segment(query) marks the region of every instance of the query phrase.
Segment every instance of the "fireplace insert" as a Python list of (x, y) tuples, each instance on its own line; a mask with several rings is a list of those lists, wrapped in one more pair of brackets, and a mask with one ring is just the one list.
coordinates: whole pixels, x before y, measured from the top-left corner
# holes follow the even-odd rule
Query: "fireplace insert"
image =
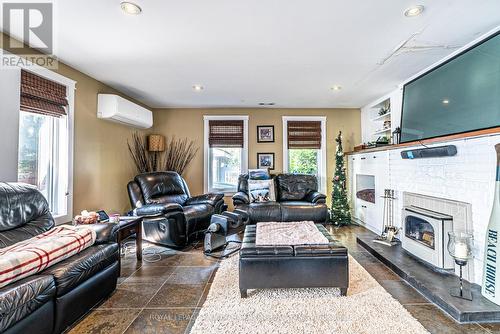
[(447, 269), (453, 269), (454, 263), (446, 248), (448, 240), (448, 232), (453, 231), (453, 217), (414, 206), (408, 206), (403, 208), (403, 227), (402, 248), (414, 256), (438, 268)]
[(427, 221), (419, 217), (412, 215), (407, 215), (405, 219), (405, 236), (422, 244), (432, 249), (435, 249), (435, 232), (433, 226)]

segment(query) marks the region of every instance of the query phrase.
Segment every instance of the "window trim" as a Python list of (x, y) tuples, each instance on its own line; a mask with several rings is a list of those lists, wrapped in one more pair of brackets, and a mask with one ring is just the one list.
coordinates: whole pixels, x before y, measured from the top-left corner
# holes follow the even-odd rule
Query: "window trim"
[[(72, 221), (73, 217), (73, 188), (74, 184), (73, 180), (74, 164), (74, 102), (76, 86), (76, 81), (75, 81), (46, 68), (39, 66), (25, 59), (22, 61), (18, 61), (17, 66), (19, 71), (19, 75), (21, 75), (21, 69), (33, 72), (33, 73), (66, 86), (66, 90), (68, 103), (67, 109), (68, 127), (68, 174), (66, 198), (67, 200), (67, 211), (66, 215), (59, 215), (53, 217), (55, 221), (56, 225), (67, 223)], [(22, 58), (7, 51), (7, 50), (1, 49), (3, 53), (16, 58), (20, 59)]]
[[(248, 171), (248, 125), (249, 115), (203, 115), (204, 125), (204, 190), (205, 193), (209, 192), (209, 165), (210, 161), (209, 156), (209, 120), (243, 120), (243, 129), (244, 139), (242, 151), (242, 164), (240, 174), (242, 174)], [(226, 195), (232, 194), (234, 192), (225, 192)]]
[(288, 121), (321, 121), (321, 148), (319, 158), (320, 162), (319, 167), (320, 176), (319, 185), (319, 191), (326, 194), (327, 188), (327, 151), (326, 140), (327, 136), (326, 127), (327, 116), (282, 116), (283, 145), (283, 173), (288, 173), (288, 136), (287, 125)]

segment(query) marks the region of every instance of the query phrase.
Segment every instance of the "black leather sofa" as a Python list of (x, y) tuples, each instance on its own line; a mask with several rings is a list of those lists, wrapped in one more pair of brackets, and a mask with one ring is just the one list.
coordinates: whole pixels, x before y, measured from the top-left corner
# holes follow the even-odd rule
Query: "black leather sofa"
[[(115, 289), (119, 275), (119, 250), (116, 241), (116, 226), (112, 224), (88, 225), (97, 231), (97, 239), (94, 245), (75, 255), (48, 268), (37, 274), (0, 288), (0, 333), (61, 333), (100, 301), (108, 296)], [(21, 241), (28, 239), (52, 229), (55, 225), (46, 200), (40, 192), (32, 186), (16, 183), (0, 183), (0, 249)]]
[(293, 174), (280, 174), (273, 177), (275, 186), (276, 202), (257, 202), (251, 203), (248, 191), (248, 175), (244, 174), (239, 176), (238, 191), (233, 197), (233, 203), (236, 208), (248, 212), (250, 219), (250, 223), (276, 221), (280, 222), (301, 221), (312, 221), (318, 223), (322, 223), (326, 222), (328, 215), (328, 210), (326, 204), (326, 196), (318, 192), (318, 185), (317, 178), (311, 175)]
[(211, 193), (192, 197), (184, 179), (176, 172), (166, 171), (168, 172), (156, 172), (137, 175), (128, 185), (128, 192), (135, 215), (143, 216), (143, 238), (150, 242), (176, 248), (181, 248), (187, 245), (189, 241), (193, 239), (198, 232), (203, 231), (209, 226), (212, 215), (222, 213), (227, 207), (224, 203), (224, 193)]

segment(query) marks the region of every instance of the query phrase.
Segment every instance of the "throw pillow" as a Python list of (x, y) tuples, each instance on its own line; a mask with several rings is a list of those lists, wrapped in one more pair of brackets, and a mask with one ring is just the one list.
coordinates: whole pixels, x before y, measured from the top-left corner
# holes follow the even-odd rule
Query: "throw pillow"
[(251, 202), (261, 202), (276, 201), (274, 182), (274, 180), (271, 179), (267, 180), (248, 180), (249, 193)]
[(249, 180), (268, 180), (271, 178), (267, 169), (249, 169), (248, 172)]

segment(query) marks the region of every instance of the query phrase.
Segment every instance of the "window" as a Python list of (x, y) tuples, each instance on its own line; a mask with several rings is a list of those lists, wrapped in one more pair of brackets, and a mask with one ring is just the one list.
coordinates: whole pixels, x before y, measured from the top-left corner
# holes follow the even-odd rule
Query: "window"
[(283, 162), (283, 171), (289, 173), (317, 175), (320, 191), (326, 191), (326, 117), (291, 117), (285, 116), (283, 119), (283, 152), (284, 157)]
[(21, 70), (21, 92), (18, 159), (18, 181), (36, 186), (47, 199), (51, 212), (58, 223), (70, 221), (72, 216), (71, 193), (71, 168), (72, 164), (71, 147), (72, 142), (70, 118), (68, 112), (72, 103), (72, 93), (68, 94), (68, 90), (66, 86), (24, 70)]
[(211, 192), (215, 191), (229, 193), (236, 192), (239, 175), (247, 171), (248, 163), (248, 137), (247, 133), (248, 121), (248, 116), (204, 116), (205, 130), (204, 154), (205, 158), (205, 191)]
[(319, 176), (318, 172), (318, 168), (319, 162), (318, 163), (319, 153), (319, 149), (302, 149), (289, 149), (288, 156), (288, 172), (292, 173), (303, 174), (310, 174), (314, 175)]

